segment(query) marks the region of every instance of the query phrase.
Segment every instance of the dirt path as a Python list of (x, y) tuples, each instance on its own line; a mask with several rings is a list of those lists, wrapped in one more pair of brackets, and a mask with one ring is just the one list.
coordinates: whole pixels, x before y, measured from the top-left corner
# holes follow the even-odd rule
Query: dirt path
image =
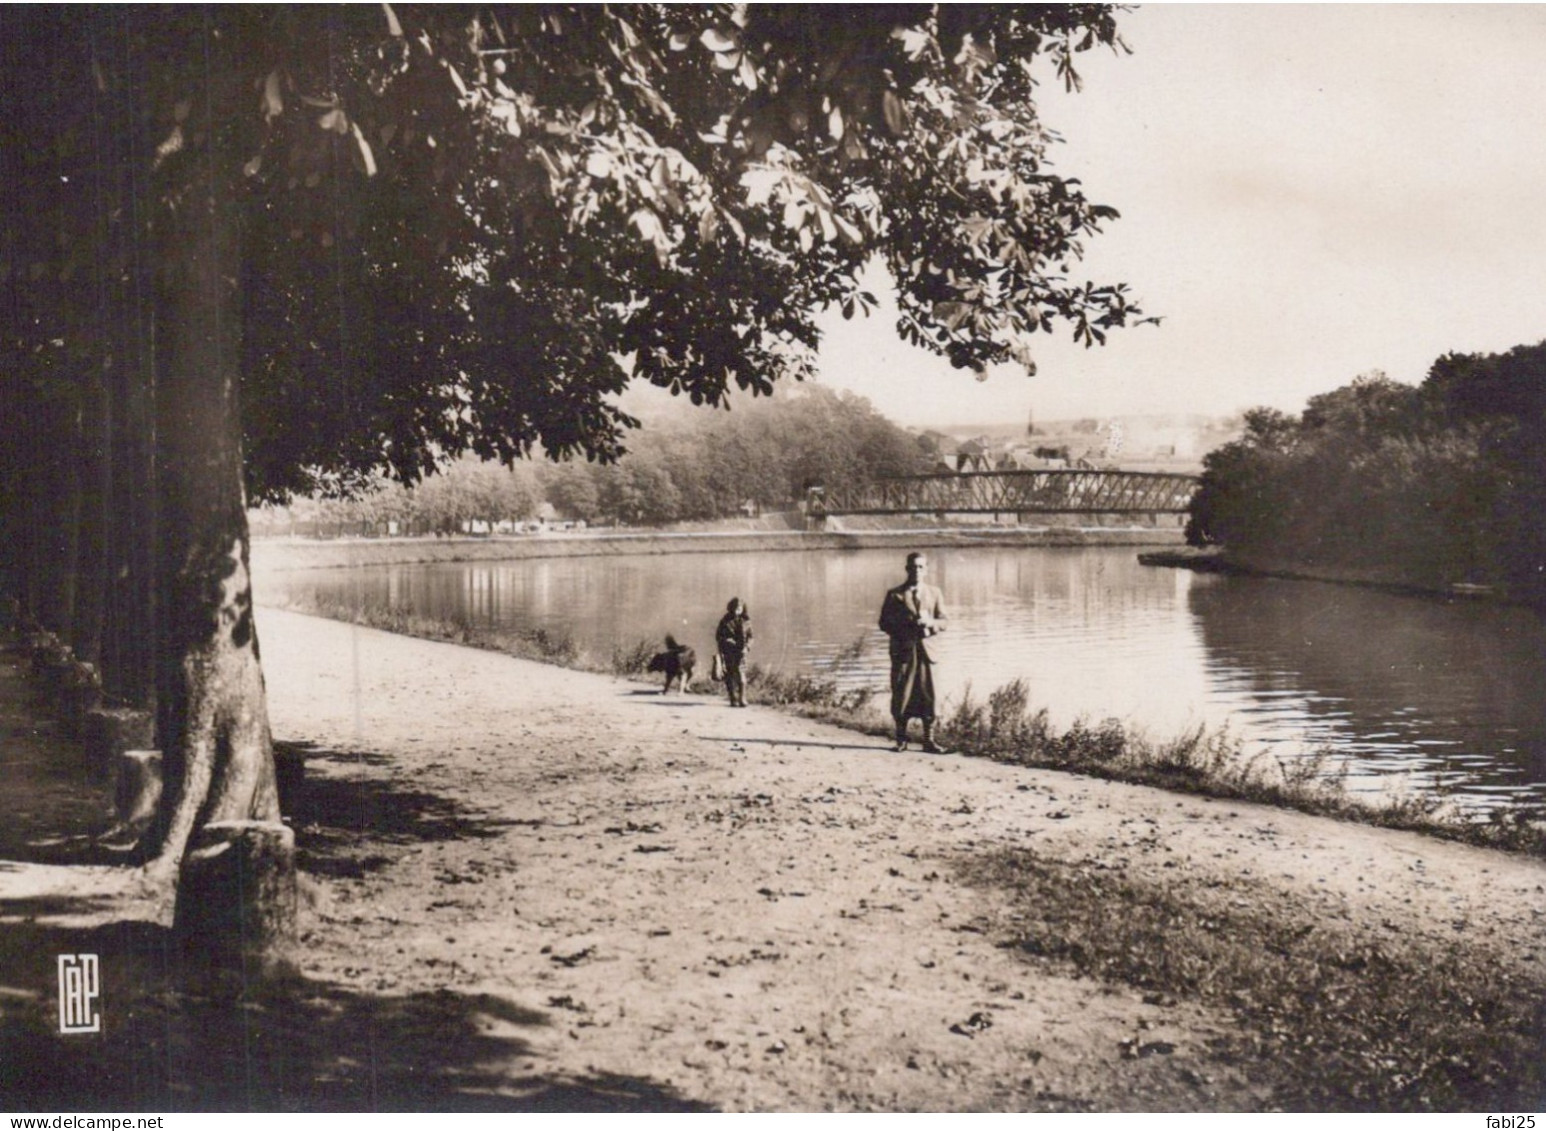
[[(1540, 939), (1546, 863), (1295, 814), (951, 756), (893, 753), (867, 738), (763, 709), (731, 710), (716, 698), (660, 696), (641, 685), (267, 609), (260, 621), (276, 739), (308, 748), (308, 786), (292, 817), (313, 889), (302, 960), (307, 978), (371, 1002), (369, 1021), (350, 1030), (369, 1050), (334, 1044), (331, 1064), (308, 1066), (318, 1080), (378, 1061), (380, 1099), (405, 1080), (436, 1081), (436, 1095), (488, 1102), (601, 1103), (753, 1109), (947, 1109), (1252, 1110), (1268, 1104), (1268, 1084), (1214, 1049), (1236, 1026), (1230, 1015), (1194, 1002), (1073, 976), (1007, 942), (1016, 913), (997, 887), (964, 879), (982, 856), (1009, 846), (1134, 880), (1186, 877), (1228, 899), (1283, 905), (1297, 914), (1438, 945), (1457, 931), (1528, 964)], [(426, 1025), (415, 1044), (392, 1027)], [(0, 898), (23, 880), (0, 871)]]
[[(317, 973), (394, 992), (434, 987), (486, 993), (549, 1014), (523, 1067), (641, 1076), (722, 1108), (1015, 1108), (1043, 1104), (1123, 1108), (1257, 1107), (1252, 1083), (1208, 1062), (1207, 1040), (1230, 1022), (1193, 1005), (1146, 1005), (1140, 993), (1058, 976), (995, 944), (992, 894), (953, 880), (955, 862), (999, 843), (1027, 844), (1064, 859), (1100, 858), (1115, 867), (1211, 872), (1309, 903), (1323, 915), (1382, 920), (1411, 933), (1447, 932), (1462, 919), (1483, 937), (1539, 936), (1545, 866), (1478, 850), (1248, 806), (1179, 798), (1163, 792), (958, 758), (894, 753), (852, 734), (765, 710), (733, 711), (716, 700), (656, 696), (633, 684), (296, 616), (264, 613), (276, 734), (340, 753), (315, 768), (329, 774), (401, 781), (451, 803), (474, 835), (368, 849), (392, 860), (358, 878), (328, 883), (333, 912), (316, 922)], [(1174, 1043), (1171, 1056), (1125, 1059), (1121, 1044), (1137, 1036)]]

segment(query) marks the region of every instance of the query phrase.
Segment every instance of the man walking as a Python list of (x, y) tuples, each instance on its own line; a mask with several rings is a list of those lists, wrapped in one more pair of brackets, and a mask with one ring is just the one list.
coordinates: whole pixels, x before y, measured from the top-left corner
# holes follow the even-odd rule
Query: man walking
[(906, 750), (907, 741), (907, 719), (921, 719), (923, 730), (922, 750), (929, 753), (944, 753), (933, 739), (935, 696), (932, 674), (932, 661), (925, 640), (945, 629), (945, 616), (940, 589), (925, 582), (929, 562), (922, 552), (912, 552), (906, 559), (907, 581), (887, 591), (880, 615), (879, 626), (890, 638), (891, 712), (895, 723), (896, 751)]

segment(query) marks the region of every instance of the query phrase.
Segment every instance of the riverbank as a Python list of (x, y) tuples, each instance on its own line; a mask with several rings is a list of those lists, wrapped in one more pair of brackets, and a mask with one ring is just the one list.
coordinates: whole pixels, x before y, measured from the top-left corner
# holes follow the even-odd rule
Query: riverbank
[(1361, 570), (1324, 568), (1285, 560), (1248, 558), (1217, 547), (1201, 548), (1183, 546), (1179, 548), (1148, 551), (1138, 554), (1139, 562), (1149, 566), (1190, 569), (1196, 572), (1216, 573), (1361, 586), (1398, 594), (1452, 600), (1480, 600), (1515, 603), (1508, 593), (1495, 586), (1458, 583), (1440, 587), (1416, 583), (1391, 570)]
[[(1225, 800), (1251, 801), (1546, 858), (1546, 810), (1524, 796), (1486, 810), (1466, 804), (1465, 797), (1436, 790), (1361, 791), (1349, 788), (1349, 764), (1328, 749), (1311, 750), (1296, 758), (1265, 757), (1225, 730), (1191, 726), (1160, 735), (1110, 715), (1075, 719), (1065, 728), (1053, 727), (1044, 703), (1033, 702), (1025, 679), (1015, 678), (997, 687), (990, 683), (974, 693), (971, 685), (941, 701), (939, 731), (954, 751), (1007, 763), (1069, 771)], [(659, 643), (643, 638), (599, 652), (582, 647), (561, 627), (514, 628), (462, 613), (430, 616), (384, 602), (360, 602), (282, 586), (263, 604), (425, 639), (471, 646), (584, 671), (624, 677), (642, 676)], [(785, 671), (753, 662), (748, 669), (746, 693), (751, 702), (796, 712), (855, 732), (877, 736), (891, 734), (892, 724), (885, 712), (883, 669), (868, 686), (855, 687), (803, 671)], [(700, 671), (691, 693), (714, 697), (724, 693)]]
[[(307, 758), (306, 780), (290, 811), (309, 892), (298, 980), (238, 1007), (183, 994), (164, 968), (164, 925), (142, 918), (117, 869), (0, 867), (2, 1094), (55, 1108), (140, 1099), (143, 1109), (724, 1110), (1534, 1110), (1543, 1100), (1543, 862), (1400, 833), (980, 759), (892, 753), (884, 742), (771, 710), (658, 692), (636, 683), (262, 608), (259, 617), (275, 739)], [(105, 1033), (61, 1039), (53, 1030), (53, 953), (103, 953)]]
[(590, 531), (480, 537), (349, 539), (327, 540), (277, 538), (253, 540), (251, 556), (254, 572), (364, 565), (507, 560), (610, 555), (751, 552), (843, 551), (882, 548), (934, 548), (976, 546), (1070, 547), (1075, 546), (1179, 546), (1183, 540), (1178, 528), (1118, 527), (954, 527), (922, 526), (902, 528), (811, 531), (758, 529), (751, 526), (724, 525), (711, 529), (630, 532)]

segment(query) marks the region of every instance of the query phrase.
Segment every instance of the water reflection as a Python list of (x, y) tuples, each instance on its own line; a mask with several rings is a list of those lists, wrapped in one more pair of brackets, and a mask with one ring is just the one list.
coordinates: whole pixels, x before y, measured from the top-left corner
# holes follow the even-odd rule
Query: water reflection
[[(1451, 606), (1356, 589), (1292, 582), (1205, 576), (1140, 566), (1131, 549), (970, 548), (931, 551), (933, 579), (944, 589), (951, 629), (939, 639), (938, 685), (947, 702), (1022, 678), (1057, 726), (1114, 716), (1161, 739), (1202, 723), (1228, 727), (1253, 749), (1288, 758), (1325, 746), (1363, 772), (1407, 775), (1419, 786), (1443, 780), (1489, 802), (1522, 792), (1546, 800), (1546, 627), (1529, 611), (1468, 604)], [(903, 576), (904, 546), (894, 551), (601, 557), (298, 572), (263, 579), (296, 594), (567, 635), (596, 662), (670, 633), (707, 655), (717, 619), (731, 595), (748, 602), (757, 635), (751, 662), (784, 671), (813, 671), (849, 687), (885, 687), (886, 643), (875, 625), (881, 596)]]
[(1448, 604), (1320, 583), (1213, 577), (1198, 579), (1189, 599), (1206, 647), (1209, 678), (1221, 698), (1239, 700), (1238, 709), (1268, 741), (1324, 744), (1390, 772), (1408, 773), (1422, 783), (1445, 782), (1498, 795), (1521, 791), (1538, 793), (1546, 774), (1546, 626), (1531, 610), (1466, 603)]

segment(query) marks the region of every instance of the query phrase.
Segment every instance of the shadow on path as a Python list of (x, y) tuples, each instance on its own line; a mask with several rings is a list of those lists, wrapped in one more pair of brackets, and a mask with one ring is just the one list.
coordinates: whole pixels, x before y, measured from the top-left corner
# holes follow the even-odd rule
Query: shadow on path
[[(198, 954), (180, 950), (165, 925), (134, 918), (121, 893), (86, 891), (25, 893), (0, 900), (0, 1109), (219, 1111), (675, 1111), (700, 1109), (666, 1086), (598, 1071), (576, 1076), (547, 1071), (536, 1039), (550, 1026), (550, 1014), (504, 997), (446, 989), (402, 995), (375, 993), (299, 976), (246, 984), (238, 974), (219, 982), (199, 973)], [(320, 875), (359, 875), (389, 865), (401, 847), (423, 842), (496, 836), (510, 824), (420, 788), (405, 788), (389, 777), (391, 760), (379, 754), (341, 752), (279, 741), (275, 751), (310, 763), (286, 796), (302, 871)], [(100, 962), (100, 1033), (60, 1033), (58, 956), (96, 954)], [(0, 861), (0, 872), (24, 872), (30, 864)], [(61, 926), (60, 919), (85, 920), (91, 926)]]
[[(492, 817), (422, 789), (404, 788), (389, 777), (379, 776), (379, 769), (393, 765), (391, 758), (376, 753), (327, 751), (308, 743), (275, 741), (276, 758), (303, 758), (308, 769), (284, 798), (285, 814), (296, 834), (298, 867), (304, 872), (337, 878), (356, 878), (390, 864), (394, 857), (379, 850), (425, 842), (495, 837), (518, 822)], [(349, 772), (358, 766), (377, 771), (366, 777)]]
[[(530, 1039), (549, 1025), (549, 1014), (500, 997), (443, 990), (400, 996), (361, 993), (297, 977), (254, 987), (196, 981), (165, 928), (146, 922), (122, 921), (77, 931), (12, 921), (0, 933), (0, 1109), (27, 1110), (302, 1111), (702, 1111), (669, 1088), (644, 1080), (596, 1072), (579, 1078), (546, 1073)], [(98, 954), (101, 968), (100, 1033), (60, 1034), (55, 965), (59, 954)], [(0, 917), (29, 913), (21, 901), (0, 901)], [(84, 913), (89, 900), (52, 910)]]
[(5, 820), (0, 822), (0, 858), (40, 862), (107, 863), (122, 859), (94, 850), (90, 838), (106, 830), (111, 822), (111, 798), (105, 773), (89, 766), (80, 742), (67, 738), (53, 717), (39, 687), (26, 676), (28, 661), (25, 651), (12, 643), (0, 649), (0, 800), (4, 806)]
[(645, 700), (653, 705), (679, 707), (698, 707), (708, 705), (708, 701), (694, 697), (692, 693), (662, 694), (659, 690), (631, 689), (623, 693), (624, 698)]
[[(91, 840), (112, 822), (106, 774), (87, 765), (80, 744), (62, 735), (23, 672), (18, 651), (0, 655), (0, 795), (7, 817), (0, 825), (0, 875), (19, 882), (0, 900), (0, 1110), (279, 1111), (683, 1111), (704, 1109), (661, 1083), (592, 1070), (580, 1075), (554, 1072), (541, 1054), (552, 1016), (508, 997), (450, 989), (392, 995), (293, 975), (261, 983), (198, 974), (198, 953), (180, 950), (168, 930), (122, 891), (99, 889), (84, 869), (66, 890), (29, 890), (25, 875), (41, 864), (123, 863)], [(492, 837), (513, 824), (404, 780), (382, 753), (337, 751), (281, 740), (275, 754), (308, 764), (305, 773), (286, 781), (284, 813), (295, 829), (300, 869), (319, 876), (357, 876), (384, 866), (413, 843)], [(100, 962), (99, 1033), (60, 1032), (59, 955), (95, 955)]]
[(701, 734), (696, 738), (704, 741), (734, 743), (746, 746), (793, 747), (812, 747), (824, 749), (892, 753), (891, 745), (881, 740), (868, 743), (842, 743), (806, 738), (780, 738), (774, 739), (744, 736)]

